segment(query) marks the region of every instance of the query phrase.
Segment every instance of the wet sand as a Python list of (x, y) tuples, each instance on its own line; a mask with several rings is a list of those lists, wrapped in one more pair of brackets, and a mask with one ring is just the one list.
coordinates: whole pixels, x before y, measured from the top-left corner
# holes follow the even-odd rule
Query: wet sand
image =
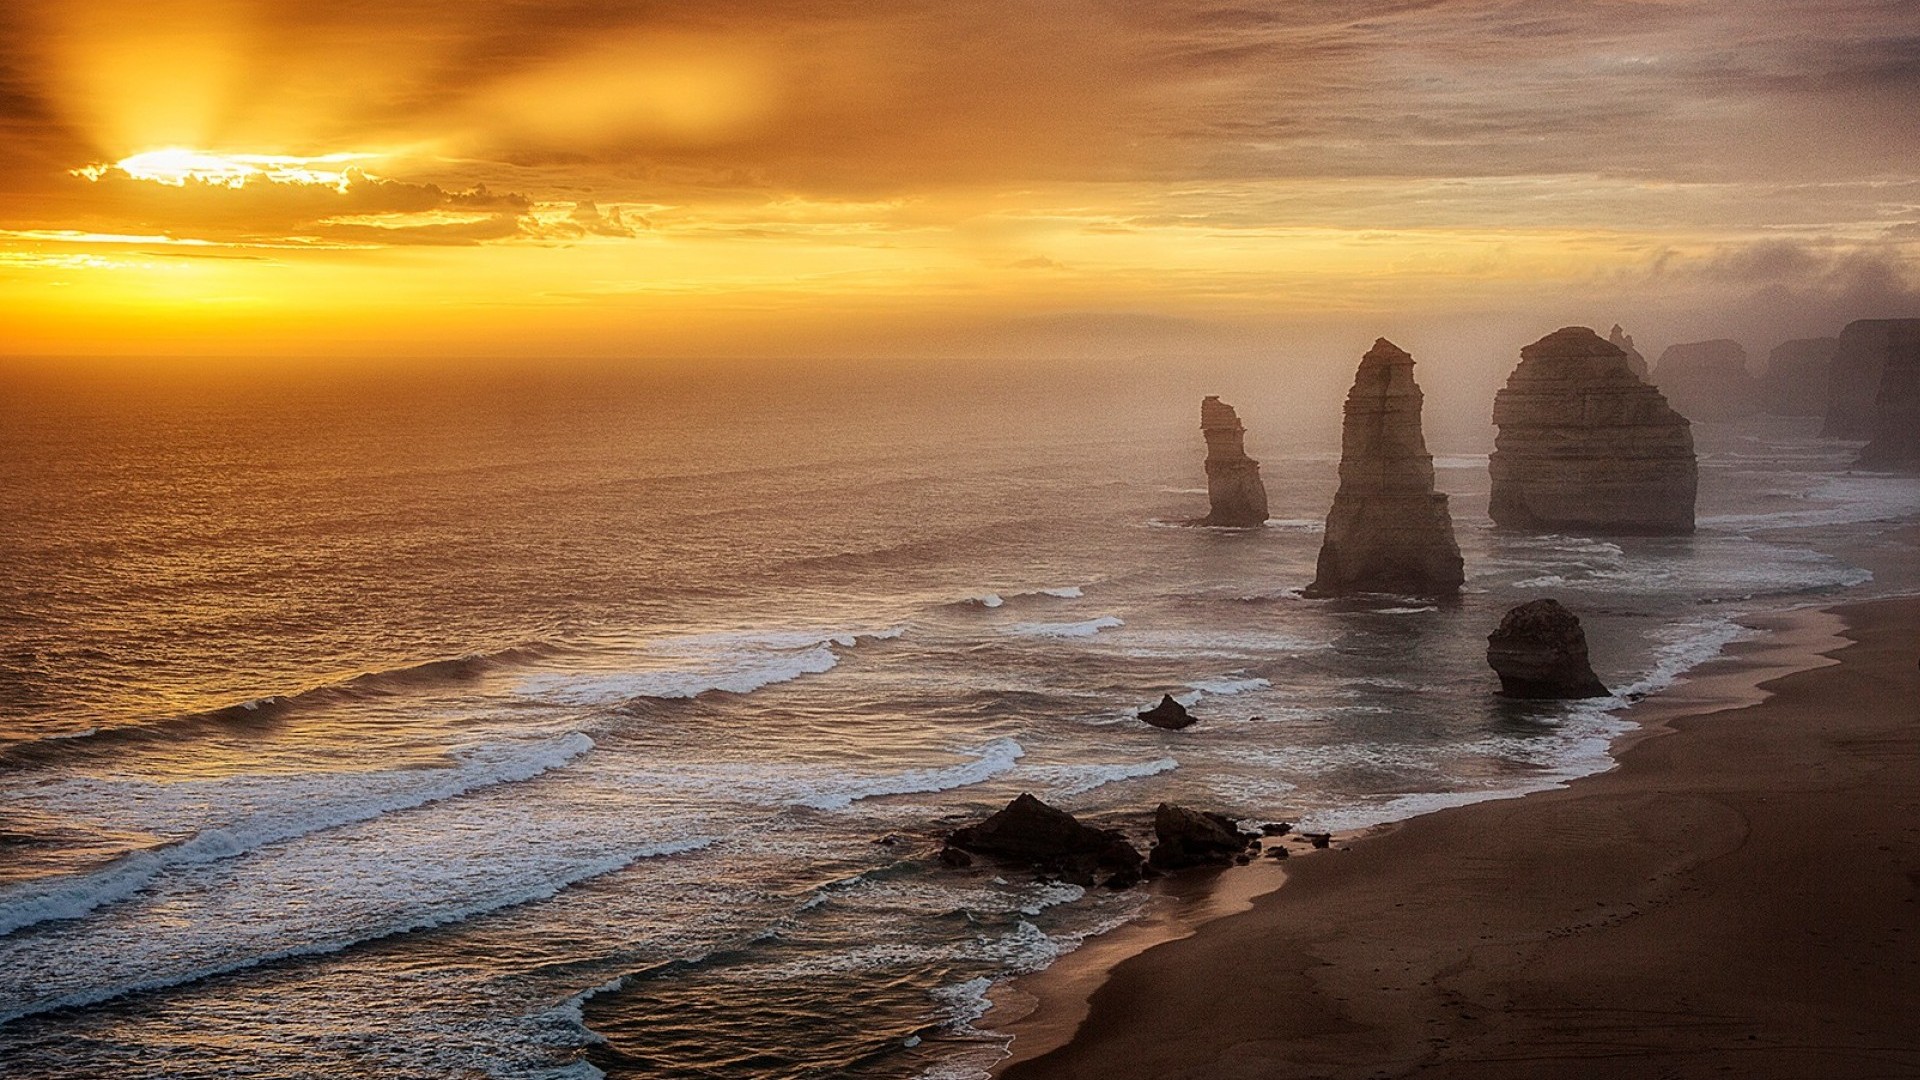
[(1630, 1077), (1920, 1078), (1920, 600), (1890, 600), (1780, 616), (1755, 624), (1768, 632), (1631, 712), (1641, 729), (1618, 745), (1619, 768), (1559, 790), (1438, 812), (1354, 841), (1348, 848), (1288, 862), (1285, 875), (1231, 871), (1217, 878), (1219, 890), (1265, 895), (1202, 903), (1104, 945), (1097, 942), (1016, 988), (1013, 1055), (996, 1073), (1010, 1080), (1043, 1078)]

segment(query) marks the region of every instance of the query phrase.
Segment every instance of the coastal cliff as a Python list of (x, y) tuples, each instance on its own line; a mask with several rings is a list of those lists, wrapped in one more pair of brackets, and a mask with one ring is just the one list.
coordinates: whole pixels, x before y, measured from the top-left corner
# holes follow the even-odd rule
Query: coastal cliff
[(1489, 464), (1492, 483), (1489, 515), (1500, 526), (1535, 531), (1570, 529), (1605, 533), (1684, 534), (1693, 532), (1697, 469), (1689, 421), (1670, 407), (1661, 392), (1633, 375), (1622, 352), (1586, 327), (1566, 327), (1522, 349), (1520, 363), (1495, 399), (1493, 419), (1499, 430)]
[(1859, 464), (1869, 467), (1911, 469), (1920, 466), (1920, 320), (1904, 320), (1890, 327), (1875, 402), (1875, 414), (1871, 440), (1859, 455)]
[(1823, 435), (1844, 438), (1870, 438), (1874, 431), (1878, 394), (1889, 351), (1896, 338), (1908, 338), (1920, 332), (1920, 319), (1863, 319), (1849, 323), (1843, 328), (1832, 364)]
[(1747, 369), (1747, 354), (1739, 343), (1728, 338), (1674, 345), (1664, 350), (1653, 372), (1652, 380), (1674, 409), (1692, 420), (1724, 420), (1753, 415), (1761, 410), (1759, 386)]
[(1760, 379), (1763, 408), (1768, 413), (1785, 416), (1822, 416), (1826, 412), (1831, 368), (1839, 343), (1836, 337), (1787, 340), (1771, 350), (1766, 370)]
[(1315, 579), (1304, 595), (1322, 597), (1364, 592), (1387, 592), (1431, 597), (1455, 595), (1464, 579), (1462, 558), (1453, 532), (1446, 496), (1435, 492), (1432, 459), (1425, 446), (1421, 420), (1423, 396), (1413, 377), (1413, 357), (1384, 339), (1379, 339), (1363, 359), (1345, 405), (1340, 484), (1329, 516)]

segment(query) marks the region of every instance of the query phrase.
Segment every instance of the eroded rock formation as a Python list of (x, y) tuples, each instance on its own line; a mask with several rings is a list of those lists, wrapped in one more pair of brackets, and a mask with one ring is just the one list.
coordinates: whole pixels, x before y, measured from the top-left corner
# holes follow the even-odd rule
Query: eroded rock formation
[(1920, 320), (1908, 320), (1890, 328), (1875, 405), (1875, 418), (1871, 441), (1860, 452), (1859, 463), (1867, 467), (1908, 469), (1920, 467)]
[(1830, 371), (1839, 342), (1836, 337), (1789, 340), (1780, 344), (1770, 352), (1766, 370), (1760, 380), (1763, 406), (1767, 413), (1788, 416), (1823, 416), (1826, 412)]
[(1503, 695), (1522, 699), (1572, 699), (1609, 696), (1609, 692), (1592, 670), (1586, 640), (1578, 618), (1555, 600), (1540, 599), (1509, 609), (1489, 639), (1487, 660), (1500, 677)]
[(1413, 378), (1413, 357), (1383, 338), (1364, 356), (1345, 404), (1340, 483), (1329, 516), (1314, 580), (1304, 595), (1322, 597), (1368, 592), (1384, 592), (1431, 597), (1455, 595), (1464, 579), (1462, 558), (1453, 532), (1446, 496), (1435, 491), (1432, 459), (1427, 451), (1421, 426), (1422, 394)]
[(1257, 462), (1246, 455), (1244, 448), (1244, 428), (1233, 408), (1214, 396), (1207, 396), (1201, 404), (1201, 425), (1208, 452), (1205, 463), (1210, 505), (1210, 513), (1196, 524), (1220, 527), (1257, 528), (1268, 519), (1268, 501)]
[(1125, 888), (1140, 881), (1144, 859), (1120, 831), (1096, 829), (1024, 792), (1002, 809), (976, 825), (952, 831), (947, 841), (949, 848), (1028, 866), (1076, 884), (1090, 884), (1102, 874), (1108, 887)]
[(1148, 857), (1149, 864), (1157, 869), (1170, 870), (1198, 866), (1231, 864), (1259, 846), (1259, 834), (1241, 831), (1234, 820), (1223, 815), (1162, 803), (1156, 809), (1154, 822), (1156, 843)]
[(1669, 407), (1661, 392), (1633, 375), (1622, 352), (1586, 327), (1566, 327), (1522, 349), (1520, 363), (1495, 399), (1493, 420), (1500, 430), (1489, 462), (1492, 484), (1489, 515), (1500, 526), (1535, 531), (1568, 530), (1605, 533), (1684, 534), (1693, 532), (1697, 469), (1689, 421)]
[(1643, 381), (1650, 381), (1650, 368), (1646, 359), (1635, 347), (1633, 337), (1625, 333), (1618, 323), (1612, 327), (1608, 340), (1626, 356), (1630, 370)]
[(1152, 708), (1137, 714), (1139, 719), (1151, 725), (1168, 730), (1181, 730), (1197, 722), (1187, 709), (1171, 696), (1163, 694), (1161, 701)]
[(1844, 438), (1870, 438), (1874, 431), (1878, 393), (1889, 350), (1897, 338), (1907, 339), (1920, 330), (1920, 319), (1868, 319), (1851, 322), (1843, 328), (1832, 364), (1826, 418), (1821, 434)]
[(1666, 397), (1671, 407), (1692, 420), (1725, 420), (1756, 414), (1761, 408), (1759, 386), (1747, 369), (1745, 349), (1737, 342), (1726, 338), (1674, 345), (1663, 351), (1653, 373), (1652, 381)]

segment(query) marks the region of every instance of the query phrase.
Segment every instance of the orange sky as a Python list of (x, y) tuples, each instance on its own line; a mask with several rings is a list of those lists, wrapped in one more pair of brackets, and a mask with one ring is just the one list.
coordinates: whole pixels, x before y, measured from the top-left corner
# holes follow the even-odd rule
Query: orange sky
[(575, 354), (654, 356), (1241, 349), (1272, 334), (1435, 320), (1623, 321), (1673, 336), (1746, 332), (1750, 350), (1854, 316), (1920, 313), (1910, 259), (1920, 252), (1920, 7), (1909, 0), (1461, 2), (945, 2), (456, 3), (451, 0), (11, 0), (0, 16), (0, 344), (9, 354)]

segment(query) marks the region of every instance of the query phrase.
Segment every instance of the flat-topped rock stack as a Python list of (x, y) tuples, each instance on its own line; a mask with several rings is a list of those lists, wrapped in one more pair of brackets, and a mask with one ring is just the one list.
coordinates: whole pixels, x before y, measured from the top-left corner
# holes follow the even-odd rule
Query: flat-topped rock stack
[(1832, 364), (1826, 417), (1822, 435), (1843, 438), (1870, 438), (1874, 432), (1879, 389), (1888, 354), (1896, 338), (1908, 339), (1920, 330), (1920, 319), (1868, 319), (1852, 321), (1843, 328)]
[(1619, 324), (1615, 324), (1611, 330), (1608, 341), (1625, 354), (1630, 370), (1643, 381), (1650, 381), (1650, 367), (1647, 360), (1635, 347), (1633, 337), (1625, 333)]
[(1247, 456), (1244, 449), (1244, 429), (1234, 409), (1215, 396), (1204, 397), (1201, 407), (1201, 427), (1208, 451), (1205, 463), (1210, 505), (1209, 514), (1196, 523), (1204, 526), (1254, 528), (1262, 525), (1269, 516), (1268, 502), (1257, 461)]
[(1671, 408), (1660, 391), (1634, 376), (1622, 351), (1585, 327), (1566, 327), (1522, 349), (1520, 363), (1495, 399), (1493, 419), (1499, 430), (1490, 462), (1492, 487), (1489, 514), (1497, 526), (1534, 531), (1574, 531), (1624, 534), (1685, 534), (1693, 532), (1697, 469), (1689, 421)]
[(1738, 342), (1728, 339), (1706, 341), (1673, 345), (1664, 350), (1653, 372), (1652, 380), (1675, 410), (1692, 420), (1723, 420), (1753, 415), (1761, 409), (1759, 386), (1748, 370), (1746, 352)]
[(1876, 400), (1875, 417), (1871, 440), (1860, 452), (1859, 464), (1867, 467), (1906, 469), (1920, 468), (1920, 320), (1907, 320), (1890, 328)]
[(1451, 524), (1446, 495), (1435, 492), (1433, 463), (1424, 441), (1421, 419), (1423, 395), (1413, 378), (1413, 357), (1384, 339), (1379, 339), (1363, 359), (1345, 405), (1340, 484), (1329, 515), (1314, 582), (1304, 591), (1310, 598), (1374, 592), (1431, 597), (1454, 596), (1464, 580), (1463, 563)]
[(1771, 350), (1766, 370), (1760, 379), (1763, 407), (1767, 413), (1785, 416), (1824, 416), (1827, 406), (1830, 371), (1839, 343), (1837, 338), (1822, 337), (1785, 341)]

